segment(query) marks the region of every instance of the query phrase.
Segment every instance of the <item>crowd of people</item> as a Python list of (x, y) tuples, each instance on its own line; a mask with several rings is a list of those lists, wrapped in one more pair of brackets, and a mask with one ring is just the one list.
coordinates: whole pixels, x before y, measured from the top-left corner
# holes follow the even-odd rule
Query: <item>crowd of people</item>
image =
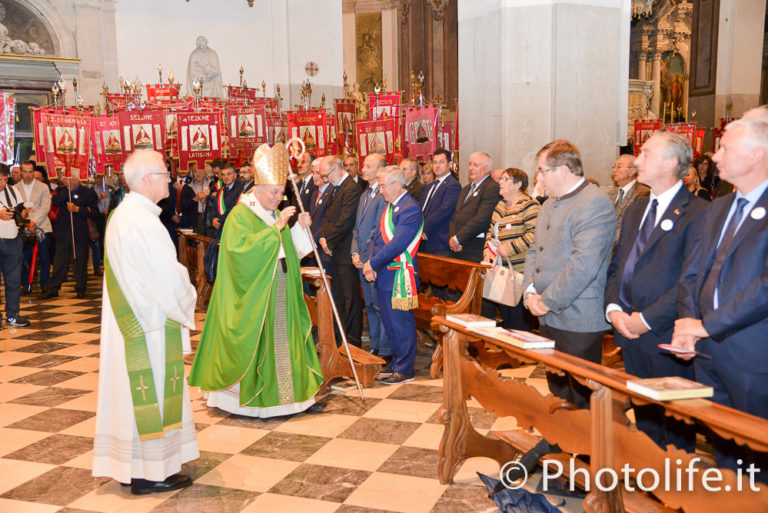
[[(537, 331), (555, 341), (557, 350), (600, 364), (603, 336), (612, 329), (628, 372), (639, 377), (682, 376), (714, 387), (716, 402), (768, 419), (768, 354), (759, 342), (768, 324), (765, 262), (768, 255), (768, 109), (758, 107), (728, 126), (716, 154), (693, 161), (689, 141), (675, 133), (661, 132), (646, 140), (638, 157), (620, 155), (613, 168), (614, 187), (606, 191), (585, 175), (579, 149), (566, 139), (551, 141), (538, 151), (532, 191), (527, 173), (517, 168), (495, 169), (487, 152), (470, 154), (467, 185), (462, 186), (452, 171), (451, 153), (439, 148), (432, 156), (428, 172), (411, 158), (390, 166), (382, 155), (369, 154), (359, 168), (357, 158), (303, 154), (296, 168), (294, 186), (288, 183), (288, 155), (283, 145), (259, 147), (251, 163), (238, 169), (226, 160), (214, 160), (209, 169), (173, 174), (160, 154), (140, 151), (128, 159), (117, 186), (90, 187), (68, 177), (52, 192), (31, 161), (20, 165), (18, 183), (9, 187), (9, 170), (0, 168), (0, 269), (6, 284), (6, 323), (24, 327), (17, 293), (33, 282), (22, 266), (54, 243), (52, 273), (39, 271), (45, 297), (55, 297), (73, 259), (78, 296), (85, 295), (85, 270), (89, 247), (105, 273), (100, 390), (97, 423), (94, 474), (113, 476), (140, 494), (185, 487), (192, 481), (177, 473), (181, 463), (198, 456), (186, 389), (175, 385), (183, 376), (182, 352), (189, 350), (189, 329), (194, 329), (194, 289), (174, 255), (175, 228), (188, 228), (218, 240), (217, 276), (189, 382), (207, 393), (209, 407), (261, 418), (322, 410), (315, 397), (322, 380), (299, 268), (321, 263), (330, 276), (332, 294), (338, 313), (337, 339), (363, 348), (363, 311), (368, 319), (371, 352), (388, 362), (378, 377), (387, 386), (414, 380), (417, 333), (413, 313), (419, 302), (418, 252), (509, 267), (522, 274), (523, 294), (516, 306), (483, 302), (484, 315), (503, 318), (503, 327)], [(635, 406), (636, 426), (662, 447), (694, 448), (696, 428), (666, 416), (658, 405)], [(734, 469), (745, 462), (766, 463), (766, 457), (710, 433), (718, 465)], [(581, 408), (589, 408), (590, 390), (567, 375), (546, 374), (550, 392)], [(541, 455), (558, 449), (544, 440), (522, 459), (525, 467), (535, 465)], [(674, 354), (659, 349), (661, 343), (671, 343), (683, 352)], [(17, 233), (33, 234), (33, 252)], [(156, 411), (173, 403), (171, 418)], [(25, 215), (14, 215), (17, 204), (25, 206)], [(450, 298), (451, 290), (433, 290)]]

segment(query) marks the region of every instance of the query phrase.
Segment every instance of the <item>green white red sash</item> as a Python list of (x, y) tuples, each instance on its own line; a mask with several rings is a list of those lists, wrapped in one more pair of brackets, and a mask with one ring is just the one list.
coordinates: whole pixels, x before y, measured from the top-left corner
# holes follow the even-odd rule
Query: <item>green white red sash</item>
[[(423, 226), (422, 222), (414, 238), (403, 253), (398, 256), (388, 265), (387, 269), (396, 271), (392, 295), (392, 308), (399, 310), (412, 310), (418, 307), (418, 292), (416, 284), (413, 261), (416, 256), (421, 240)], [(390, 204), (381, 218), (381, 234), (385, 243), (389, 243), (395, 235), (395, 226), (393, 220), (393, 205)]]

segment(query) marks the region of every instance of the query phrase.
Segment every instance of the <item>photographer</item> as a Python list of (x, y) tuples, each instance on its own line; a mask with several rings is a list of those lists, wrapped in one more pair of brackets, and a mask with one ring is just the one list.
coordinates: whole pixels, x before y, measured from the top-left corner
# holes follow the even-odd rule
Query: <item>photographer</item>
[(9, 168), (3, 164), (0, 168), (0, 267), (5, 285), (5, 297), (6, 301), (5, 312), (7, 326), (22, 327), (28, 326), (29, 322), (19, 315), (20, 301), (21, 273), (23, 254), (22, 241), (19, 235), (18, 224), (22, 223), (21, 209), (14, 213), (21, 202), (20, 198), (12, 188), (8, 186), (9, 176)]
[[(21, 202), (31, 209), (27, 230), (36, 234), (38, 245), (38, 258), (40, 269), (39, 282), (41, 291), (45, 292), (49, 280), (51, 263), (50, 254), (50, 235), (53, 230), (48, 216), (51, 206), (51, 194), (47, 185), (41, 181), (35, 179), (35, 164), (31, 160), (21, 164), (21, 182), (15, 185), (14, 188)], [(22, 276), (22, 284), (26, 293), (31, 289), (30, 266), (31, 266), (34, 247), (34, 243), (26, 246), (24, 250), (24, 262)]]

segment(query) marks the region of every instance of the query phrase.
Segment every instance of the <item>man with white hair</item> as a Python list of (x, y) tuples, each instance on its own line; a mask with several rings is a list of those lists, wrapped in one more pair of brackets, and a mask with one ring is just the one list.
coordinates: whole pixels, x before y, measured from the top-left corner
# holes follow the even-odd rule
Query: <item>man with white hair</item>
[(189, 330), (195, 328), (194, 315), (196, 293), (185, 267), (178, 263), (175, 249), (167, 231), (159, 219), (161, 209), (156, 203), (168, 196), (170, 179), (162, 155), (154, 151), (138, 150), (128, 158), (123, 172), (131, 191), (114, 211), (106, 228), (104, 287), (102, 306), (99, 387), (94, 444), (93, 476), (109, 476), (131, 487), (131, 493), (139, 495), (172, 490), (191, 485), (192, 479), (179, 473), (182, 464), (199, 457), (194, 422), (184, 374), (183, 352), (191, 352)]
[(454, 213), (449, 226), (449, 246), (453, 257), (474, 262), (482, 261), (486, 234), (494, 209), (501, 199), (498, 184), (489, 177), (491, 172), (492, 160), (489, 154), (482, 152), (476, 152), (470, 155), (468, 170), (470, 182), (460, 192)]
[(310, 213), (300, 213), (293, 229), (286, 226), (297, 208), (290, 206), (278, 212), (288, 173), (288, 152), (281, 143), (271, 149), (265, 144), (257, 149), (253, 164), (255, 185), (232, 209), (222, 233), (218, 270), (204, 327), (190, 375), (190, 383), (207, 392), (208, 405), (235, 414), (263, 418), (318, 411), (323, 407), (314, 400), (323, 378), (311, 331), (310, 317), (303, 296), (299, 260), (313, 249), (306, 229), (311, 223)]
[[(727, 126), (718, 150), (713, 157), (723, 179), (735, 185), (737, 191), (715, 199), (708, 208), (701, 222), (701, 227), (682, 275), (678, 292), (678, 319), (675, 324), (672, 344), (709, 355), (711, 359), (695, 357), (694, 366), (697, 381), (714, 388), (713, 401), (768, 419), (768, 346), (763, 342), (768, 328), (768, 277), (765, 264), (768, 254), (768, 120), (757, 116), (735, 121)], [(768, 454), (752, 451), (731, 441), (715, 437), (713, 445), (718, 465), (729, 469), (744, 468), (751, 463), (764, 470), (768, 467)], [(764, 482), (768, 479), (768, 472), (762, 471), (758, 479)]]

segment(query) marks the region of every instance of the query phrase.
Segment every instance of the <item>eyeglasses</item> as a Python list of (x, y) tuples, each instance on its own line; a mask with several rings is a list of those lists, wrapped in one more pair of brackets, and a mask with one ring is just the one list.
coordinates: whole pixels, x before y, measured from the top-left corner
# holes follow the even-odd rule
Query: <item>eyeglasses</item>
[(171, 176), (171, 174), (166, 172), (167, 173), (162, 173), (155, 172), (151, 173), (148, 173), (148, 175), (157, 175), (164, 176), (168, 178), (172, 177)]

